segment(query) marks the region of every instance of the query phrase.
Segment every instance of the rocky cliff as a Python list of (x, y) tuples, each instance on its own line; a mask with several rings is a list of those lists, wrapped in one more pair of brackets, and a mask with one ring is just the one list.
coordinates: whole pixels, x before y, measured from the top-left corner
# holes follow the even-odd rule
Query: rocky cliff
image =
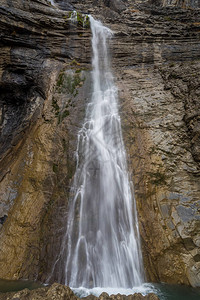
[[(67, 215), (66, 209), (71, 181), (74, 173), (75, 161), (76, 137), (85, 113), (85, 108), (91, 93), (91, 84), (90, 75), (91, 63), (90, 29), (82, 13), (91, 14), (100, 19), (115, 32), (110, 45), (115, 76), (119, 91), (119, 102), (130, 173), (133, 181), (137, 204), (146, 273), (149, 280), (189, 284), (195, 286), (200, 286), (200, 186), (199, 182), (200, 142), (199, 104), (200, 90), (200, 20), (198, 1), (122, 1), (96, 0), (86, 1), (2, 0), (0, 10), (1, 15), (0, 24), (1, 34), (0, 47), (0, 163), (0, 277), (8, 279), (26, 278), (47, 281), (62, 280), (62, 263), (58, 257)], [(73, 8), (79, 12), (77, 23), (70, 21)]]

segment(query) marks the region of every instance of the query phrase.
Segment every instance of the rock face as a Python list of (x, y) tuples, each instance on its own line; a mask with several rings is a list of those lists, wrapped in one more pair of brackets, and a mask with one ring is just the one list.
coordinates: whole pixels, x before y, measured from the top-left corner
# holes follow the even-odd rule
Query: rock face
[(105, 0), (83, 1), (54, 1), (56, 7), (44, 0), (25, 1), (18, 0), (12, 1), (2, 0), (0, 9), (1, 15), (0, 26), (1, 32), (0, 65), (0, 205), (0, 277), (8, 279), (27, 278), (62, 282), (62, 263), (59, 259), (60, 248), (67, 216), (66, 208), (75, 167), (76, 136), (85, 113), (85, 108), (91, 93), (90, 67), (91, 63), (90, 29), (83, 26), (83, 17), (80, 16), (78, 23), (71, 22), (69, 9), (76, 9), (81, 12), (90, 13), (105, 22), (115, 33), (110, 46), (112, 51), (113, 69), (119, 90), (119, 101), (130, 172), (134, 185), (137, 204), (146, 273), (149, 280), (188, 284), (200, 286), (200, 213), (200, 186), (199, 182), (200, 142), (200, 109), (199, 105), (200, 89), (200, 28), (199, 3), (195, 0), (189, 9), (175, 1), (173, 7), (168, 5), (170, 1), (109, 1)]
[(0, 294), (0, 299), (2, 300), (6, 299), (7, 300), (17, 299), (24, 300), (31, 300), (35, 299), (39, 300), (41, 299), (48, 300), (52, 299), (53, 300), (76, 300), (80, 299), (76, 297), (70, 288), (56, 283), (49, 287), (40, 288), (32, 291), (28, 290), (30, 289), (25, 289), (21, 291), (17, 292), (10, 293)]
[(68, 12), (60, 11), (50, 7), (46, 1), (35, 2), (30, 0), (25, 7), (21, 0), (14, 2), (12, 7), (5, 1), (1, 9), (1, 37), (2, 41), (1, 56), (1, 77), (0, 81), (1, 99), (1, 132), (0, 149), (1, 153), (0, 204), (0, 216), (2, 221), (9, 211), (8, 220), (3, 223), (0, 235), (0, 258), (1, 272), (0, 277), (7, 278), (28, 278), (35, 279), (39, 276), (46, 279), (53, 267), (54, 259), (59, 255), (60, 239), (66, 215), (67, 197), (74, 167), (74, 154), (76, 147), (76, 137), (80, 122), (84, 116), (85, 102), (87, 102), (85, 89), (89, 91), (90, 87), (89, 81), (90, 43), (90, 31), (82, 26), (81, 21), (78, 26), (69, 21), (70, 16)]
[[(51, 287), (46, 287), (31, 291), (27, 289), (22, 290), (22, 291), (11, 293), (0, 294), (0, 299), (3, 300), (18, 300), (16, 299), (25, 300), (36, 300), (34, 299), (41, 300), (77, 300), (81, 299), (77, 297), (70, 288), (60, 284), (54, 283)], [(113, 295), (109, 296), (107, 293), (103, 293), (98, 297), (91, 295), (82, 299), (89, 300), (140, 300), (144, 299), (149, 300), (159, 300), (158, 296), (152, 293), (149, 294), (145, 296), (139, 293), (127, 296), (118, 294), (119, 295)]]
[(127, 295), (129, 296), (119, 294), (115, 295), (110, 295), (110, 297), (107, 293), (103, 292), (99, 297), (96, 297), (92, 295), (89, 296), (84, 298), (84, 299), (89, 300), (98, 300), (96, 299), (103, 300), (140, 300), (144, 299), (149, 300), (159, 300), (158, 296), (153, 293), (147, 294), (149, 295), (144, 296), (140, 293), (136, 293), (132, 295)]
[[(128, 29), (124, 26), (123, 32), (130, 33), (126, 36), (121, 33), (121, 40), (113, 45), (115, 55), (113, 64), (121, 67), (116, 72), (121, 102), (122, 117), (124, 126), (124, 135), (129, 155), (130, 173), (132, 170), (136, 198), (138, 205), (142, 242), (144, 249), (144, 261), (151, 279), (189, 284), (199, 286), (200, 282), (199, 274), (200, 262), (195, 258), (199, 251), (199, 224), (200, 220), (199, 207), (199, 160), (198, 156), (200, 142), (198, 97), (199, 89), (199, 53), (195, 51), (199, 46), (199, 32), (191, 28), (199, 24), (194, 13), (190, 19), (190, 12), (177, 10), (163, 10), (152, 8), (150, 17), (146, 8), (145, 21), (143, 14), (132, 12), (132, 21), (125, 15), (123, 24), (127, 25)], [(187, 41), (190, 35), (194, 41), (188, 46)], [(133, 36), (132, 42), (126, 42)], [(189, 19), (183, 23), (182, 18)], [(141, 23), (146, 25), (141, 29)]]

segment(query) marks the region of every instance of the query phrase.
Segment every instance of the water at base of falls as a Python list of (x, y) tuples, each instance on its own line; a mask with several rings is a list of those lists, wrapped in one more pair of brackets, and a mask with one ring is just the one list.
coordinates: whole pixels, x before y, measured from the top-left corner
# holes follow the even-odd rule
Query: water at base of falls
[[(116, 289), (112, 288), (95, 288), (91, 289), (83, 288), (74, 288), (73, 290), (76, 295), (81, 298), (86, 297), (91, 294), (92, 294), (98, 297), (102, 292), (106, 292), (110, 295), (115, 294), (121, 293), (119, 294), (127, 295), (136, 293), (140, 293), (144, 295), (150, 293), (154, 293), (158, 296), (160, 300), (200, 300), (200, 288), (193, 288), (188, 286), (180, 285), (173, 285), (161, 283), (146, 283), (142, 285), (131, 289), (124, 289), (120, 288)], [(39, 283), (35, 282), (20, 280), (6, 280), (0, 279), (0, 299), (5, 298), (3, 294), (10, 292), (15, 292), (20, 291), (26, 288), (27, 289), (32, 290), (40, 288), (44, 286)], [(7, 295), (6, 299), (9, 296)]]
[(105, 292), (110, 295), (115, 295), (119, 294), (124, 295), (131, 295), (135, 293), (140, 293), (145, 296), (146, 295), (150, 293), (157, 293), (157, 291), (152, 284), (146, 283), (136, 287), (130, 288), (115, 288), (109, 287), (105, 288), (101, 287), (95, 287), (90, 289), (82, 287), (76, 288), (72, 288), (73, 292), (80, 298), (86, 297), (92, 294), (93, 295), (97, 297), (98, 297), (104, 292)]
[(105, 289), (101, 288), (95, 288), (91, 289), (81, 288), (73, 289), (74, 293), (79, 297), (81, 298), (86, 297), (91, 294), (97, 297), (99, 297), (102, 292), (106, 292), (110, 295), (115, 294), (115, 295), (119, 293), (122, 295), (131, 295), (135, 293), (140, 293), (144, 296), (150, 293), (154, 293), (158, 296), (160, 300), (199, 300), (200, 298), (200, 288), (193, 288), (188, 286), (182, 285), (177, 285), (162, 283), (145, 283), (140, 286), (136, 287), (132, 289), (123, 289), (117, 288), (119, 289), (109, 288)]
[(92, 67), (93, 92), (90, 103), (88, 104), (84, 123), (78, 135), (77, 160), (77, 165), (72, 188), (69, 208), (67, 229), (65, 237), (65, 251), (67, 255), (65, 269), (65, 284), (73, 288), (81, 287), (90, 288), (96, 287), (129, 288), (141, 285), (144, 281), (136, 208), (127, 170), (126, 157), (121, 130), (121, 123), (118, 108), (117, 90), (111, 72), (107, 45), (107, 41), (112, 35), (112, 31), (90, 16), (90, 21), (92, 33), (92, 46), (93, 54)]

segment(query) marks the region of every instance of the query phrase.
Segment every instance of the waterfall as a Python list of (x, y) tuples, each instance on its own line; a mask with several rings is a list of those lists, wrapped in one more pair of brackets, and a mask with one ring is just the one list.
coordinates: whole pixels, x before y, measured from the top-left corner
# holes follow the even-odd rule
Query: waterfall
[(67, 255), (65, 269), (65, 283), (71, 287), (116, 287), (129, 288), (143, 284), (143, 271), (137, 218), (135, 201), (132, 193), (127, 170), (126, 155), (122, 137), (120, 116), (118, 110), (118, 100), (117, 91), (110, 68), (110, 63), (107, 45), (107, 40), (112, 37), (112, 31), (90, 16), (90, 21), (92, 33), (92, 48), (93, 52), (92, 67), (93, 92), (87, 108), (84, 123), (78, 134), (77, 159), (77, 165), (72, 188), (68, 216), (67, 232), (65, 237), (67, 246)]
[(48, 0), (51, 4), (51, 5), (55, 6), (55, 4), (54, 0)]

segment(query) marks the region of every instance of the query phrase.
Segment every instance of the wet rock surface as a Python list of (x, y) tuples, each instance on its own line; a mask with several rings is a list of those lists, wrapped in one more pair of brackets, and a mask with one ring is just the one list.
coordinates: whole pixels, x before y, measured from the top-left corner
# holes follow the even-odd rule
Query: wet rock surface
[(200, 48), (200, 19), (197, 1), (186, 1), (193, 3), (189, 9), (178, 1), (79, 1), (55, 1), (56, 8), (44, 0), (34, 1), (2, 0), (0, 8), (1, 17), (0, 22), (1, 37), (0, 64), (0, 221), (0, 277), (12, 279), (24, 278), (57, 281), (62, 282), (62, 263), (59, 259), (59, 252), (67, 216), (66, 209), (75, 166), (76, 135), (84, 118), (85, 108), (91, 93), (90, 67), (91, 51), (90, 42), (91, 34), (89, 28), (84, 28), (82, 20), (77, 24), (71, 22), (69, 10), (76, 9), (82, 12), (91, 14), (100, 19), (113, 30), (115, 34), (110, 45), (112, 54), (113, 68), (119, 91), (119, 100), (124, 136), (128, 157), (130, 173), (133, 179), (138, 212), (146, 273), (150, 281), (165, 281), (171, 283), (181, 283), (199, 286), (200, 250), (199, 230), (200, 226), (200, 187), (199, 182), (200, 142), (199, 108)]
[(159, 300), (158, 296), (153, 293), (151, 293), (147, 295), (144, 296), (140, 293), (136, 293), (132, 295), (127, 295), (129, 296), (119, 294), (115, 295), (110, 295), (110, 297), (107, 293), (103, 292), (99, 297), (96, 297), (92, 295), (88, 296), (82, 299), (93, 300), (98, 300), (96, 299), (103, 300), (136, 300), (140, 300), (144, 299), (149, 300)]

